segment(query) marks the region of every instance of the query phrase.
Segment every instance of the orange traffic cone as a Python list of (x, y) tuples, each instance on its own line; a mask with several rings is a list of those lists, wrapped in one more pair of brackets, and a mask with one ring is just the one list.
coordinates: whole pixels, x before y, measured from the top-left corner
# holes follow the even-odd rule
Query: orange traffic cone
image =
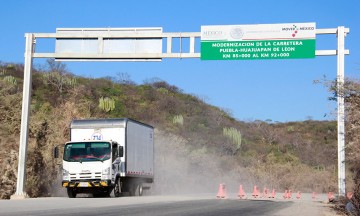
[(290, 189), (288, 192), (287, 198), (290, 199), (292, 198), (292, 193)]
[(243, 189), (242, 185), (239, 186), (238, 198), (240, 199), (244, 199), (246, 196), (246, 195)]
[(224, 184), (220, 184), (219, 186), (218, 195), (217, 193), (217, 198), (221, 199), (225, 199), (227, 198), (226, 185)]
[(296, 197), (296, 199), (300, 199), (301, 198), (301, 194), (300, 191), (298, 191)]
[(259, 196), (259, 192), (257, 188), (257, 186), (254, 186), (254, 187), (252, 195), (254, 198), (258, 198)]

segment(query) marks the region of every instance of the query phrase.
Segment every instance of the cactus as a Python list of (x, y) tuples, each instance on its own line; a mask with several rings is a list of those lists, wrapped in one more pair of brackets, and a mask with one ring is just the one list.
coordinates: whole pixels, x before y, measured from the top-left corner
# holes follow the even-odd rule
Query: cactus
[(12, 64), (8, 64), (6, 67), (8, 68), (6, 69), (14, 69), (16, 67)]
[(99, 100), (99, 108), (100, 108), (106, 112), (107, 112), (111, 111), (115, 109), (115, 100), (111, 98), (105, 97), (106, 98), (102, 97)]
[(74, 77), (66, 77), (65, 80), (66, 84), (72, 87), (76, 87), (75, 86), (77, 83), (77, 79)]
[(16, 85), (17, 83), (16, 78), (12, 76), (5, 76), (4, 79), (4, 81), (12, 85)]
[(161, 87), (157, 89), (158, 92), (163, 94), (166, 95), (169, 93), (168, 89)]
[(182, 115), (177, 115), (173, 117), (173, 123), (176, 124), (183, 125), (184, 120)]
[(229, 138), (233, 143), (234, 144), (236, 145), (236, 150), (240, 149), (242, 140), (242, 136), (240, 132), (241, 131), (239, 131), (235, 128), (231, 127), (229, 128), (225, 127), (224, 129), (223, 127), (223, 134), (224, 136)]
[(290, 132), (294, 132), (294, 126), (288, 126), (287, 131)]
[(3, 68), (0, 72), (0, 76), (4, 76), (6, 72), (6, 69)]

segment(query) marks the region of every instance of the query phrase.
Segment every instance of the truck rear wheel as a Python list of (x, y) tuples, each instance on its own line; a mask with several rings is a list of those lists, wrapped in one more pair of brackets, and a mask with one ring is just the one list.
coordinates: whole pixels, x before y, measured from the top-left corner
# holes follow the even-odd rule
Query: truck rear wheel
[(67, 194), (69, 198), (75, 198), (76, 197), (76, 193), (74, 189), (72, 188), (67, 188)]
[(143, 194), (143, 187), (141, 183), (137, 184), (134, 184), (133, 187), (132, 196), (142, 196)]
[(139, 196), (141, 196), (143, 195), (143, 187), (141, 183), (140, 185), (139, 183), (138, 188), (139, 194), (138, 192)]

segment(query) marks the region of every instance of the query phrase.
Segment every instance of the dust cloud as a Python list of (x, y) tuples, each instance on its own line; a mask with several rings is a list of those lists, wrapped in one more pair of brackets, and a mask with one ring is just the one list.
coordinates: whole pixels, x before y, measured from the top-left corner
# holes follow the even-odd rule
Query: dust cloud
[[(245, 190), (249, 193), (256, 181), (251, 176), (246, 169), (234, 164), (230, 164), (235, 160), (220, 155), (215, 152), (209, 152), (206, 148), (198, 149), (194, 149), (189, 141), (177, 135), (166, 133), (157, 129), (155, 130), (154, 157), (154, 182), (151, 187), (150, 195), (171, 195), (194, 194), (214, 194), (215, 197), (220, 183), (226, 183), (227, 193), (237, 193), (239, 189), (239, 185), (242, 184)], [(67, 197), (65, 188), (61, 187), (61, 175), (59, 175), (57, 180), (52, 189), (53, 195), (61, 197)], [(62, 166), (59, 166), (59, 174)]]
[(193, 194), (207, 193), (216, 195), (220, 183), (225, 183), (227, 188), (228, 193), (237, 193), (239, 189), (240, 184), (249, 189), (253, 187), (255, 180), (250, 177), (251, 175), (243, 168), (235, 164), (229, 164), (234, 162), (225, 156), (221, 156), (215, 152), (210, 152), (205, 147), (201, 149), (193, 149), (191, 143), (183, 138), (175, 135), (166, 133), (155, 129), (155, 173), (154, 182), (151, 193), (157, 195)]

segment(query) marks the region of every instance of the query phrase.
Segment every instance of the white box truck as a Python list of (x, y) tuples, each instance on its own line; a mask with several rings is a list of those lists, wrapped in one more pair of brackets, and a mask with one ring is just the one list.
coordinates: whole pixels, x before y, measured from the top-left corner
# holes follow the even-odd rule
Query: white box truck
[[(62, 186), (67, 189), (68, 198), (73, 198), (80, 193), (92, 193), (95, 197), (110, 196), (113, 190), (115, 198), (123, 195), (140, 196), (143, 194), (143, 190), (148, 189), (153, 181), (154, 173), (154, 130), (152, 126), (127, 118), (121, 119), (95, 119), (73, 120), (70, 126), (70, 141), (64, 144), (63, 161), (63, 174)], [(55, 147), (54, 152), (55, 158), (59, 158), (59, 147)]]

